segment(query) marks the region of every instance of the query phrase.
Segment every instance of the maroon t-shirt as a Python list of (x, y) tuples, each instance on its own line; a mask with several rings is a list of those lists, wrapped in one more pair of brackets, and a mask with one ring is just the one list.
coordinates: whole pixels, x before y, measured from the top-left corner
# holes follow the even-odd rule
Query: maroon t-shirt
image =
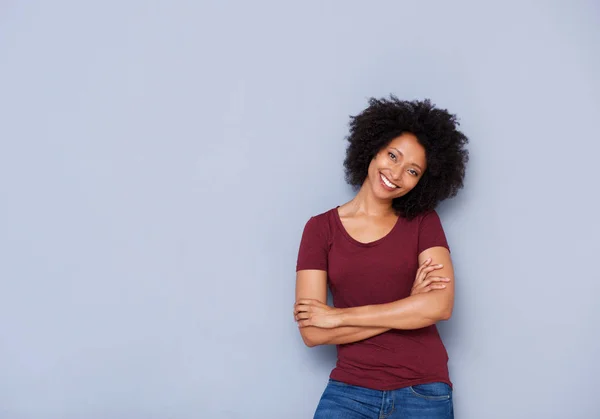
[[(296, 270), (316, 269), (326, 271), (335, 307), (341, 308), (388, 303), (408, 297), (418, 269), (418, 254), (429, 248), (438, 246), (449, 247), (438, 214), (433, 210), (410, 220), (400, 217), (390, 233), (375, 242), (361, 243), (351, 237), (343, 226), (336, 207), (324, 213), (313, 217), (305, 225), (301, 241)], [(441, 381), (451, 385), (447, 366), (448, 356), (435, 325), (415, 330), (401, 330), (395, 329), (359, 342), (337, 345), (338, 361), (329, 378), (350, 384), (380, 390), (391, 390), (409, 386)]]

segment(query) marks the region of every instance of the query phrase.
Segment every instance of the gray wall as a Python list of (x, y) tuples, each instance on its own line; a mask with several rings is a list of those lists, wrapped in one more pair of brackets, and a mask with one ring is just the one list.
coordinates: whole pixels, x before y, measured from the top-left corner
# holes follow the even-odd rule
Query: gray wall
[(343, 182), (342, 164), (349, 115), (361, 111), (368, 97), (392, 94), (409, 99), (426, 97), (458, 114), (471, 141), (471, 159), (465, 191), (439, 209), (453, 251), (457, 285), (455, 315), (440, 328), (450, 353), (457, 419), (600, 418), (596, 389), (600, 372), (598, 235), (598, 119), (600, 115), (600, 6), (596, 1), (406, 2), (313, 1), (289, 2), (8, 1), (0, 4), (0, 257), (0, 417), (10, 419), (135, 418), (310, 418), (335, 360), (333, 348), (304, 348), (292, 318), (295, 261), (302, 228), (308, 217), (351, 199), (353, 193)]

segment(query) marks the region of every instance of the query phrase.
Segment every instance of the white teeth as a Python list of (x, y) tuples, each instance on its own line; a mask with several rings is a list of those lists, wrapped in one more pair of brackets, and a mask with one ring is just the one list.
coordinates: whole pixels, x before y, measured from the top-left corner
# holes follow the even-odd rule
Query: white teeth
[(391, 183), (385, 176), (381, 175), (381, 179), (382, 179), (385, 185), (391, 188), (397, 188), (397, 186)]

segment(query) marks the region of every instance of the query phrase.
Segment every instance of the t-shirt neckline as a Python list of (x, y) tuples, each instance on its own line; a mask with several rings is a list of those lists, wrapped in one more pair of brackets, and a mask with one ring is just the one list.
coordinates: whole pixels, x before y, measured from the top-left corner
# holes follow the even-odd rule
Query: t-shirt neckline
[(338, 209), (340, 207), (339, 205), (332, 209), (334, 218), (338, 226), (342, 233), (349, 241), (358, 246), (363, 247), (370, 247), (375, 246), (379, 244), (384, 241), (392, 235), (397, 228), (400, 223), (400, 217), (397, 218), (396, 222), (392, 228), (387, 234), (380, 238), (374, 241), (365, 243), (357, 240), (352, 237), (348, 232), (344, 226), (341, 220)]

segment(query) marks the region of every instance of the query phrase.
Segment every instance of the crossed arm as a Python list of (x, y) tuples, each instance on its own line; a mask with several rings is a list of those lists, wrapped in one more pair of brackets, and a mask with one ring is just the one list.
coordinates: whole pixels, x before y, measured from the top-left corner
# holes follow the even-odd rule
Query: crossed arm
[(346, 308), (334, 308), (326, 305), (326, 289), (327, 272), (318, 270), (306, 270), (298, 271), (296, 285), (296, 303), (294, 307), (294, 315), (304, 342), (309, 347), (325, 344), (344, 344), (360, 341), (380, 334), (392, 329), (416, 329), (428, 326), (450, 318), (452, 312), (454, 296), (454, 274), (449, 251), (443, 247), (435, 247), (424, 250), (418, 257), (420, 266), (410, 297), (389, 303)]

